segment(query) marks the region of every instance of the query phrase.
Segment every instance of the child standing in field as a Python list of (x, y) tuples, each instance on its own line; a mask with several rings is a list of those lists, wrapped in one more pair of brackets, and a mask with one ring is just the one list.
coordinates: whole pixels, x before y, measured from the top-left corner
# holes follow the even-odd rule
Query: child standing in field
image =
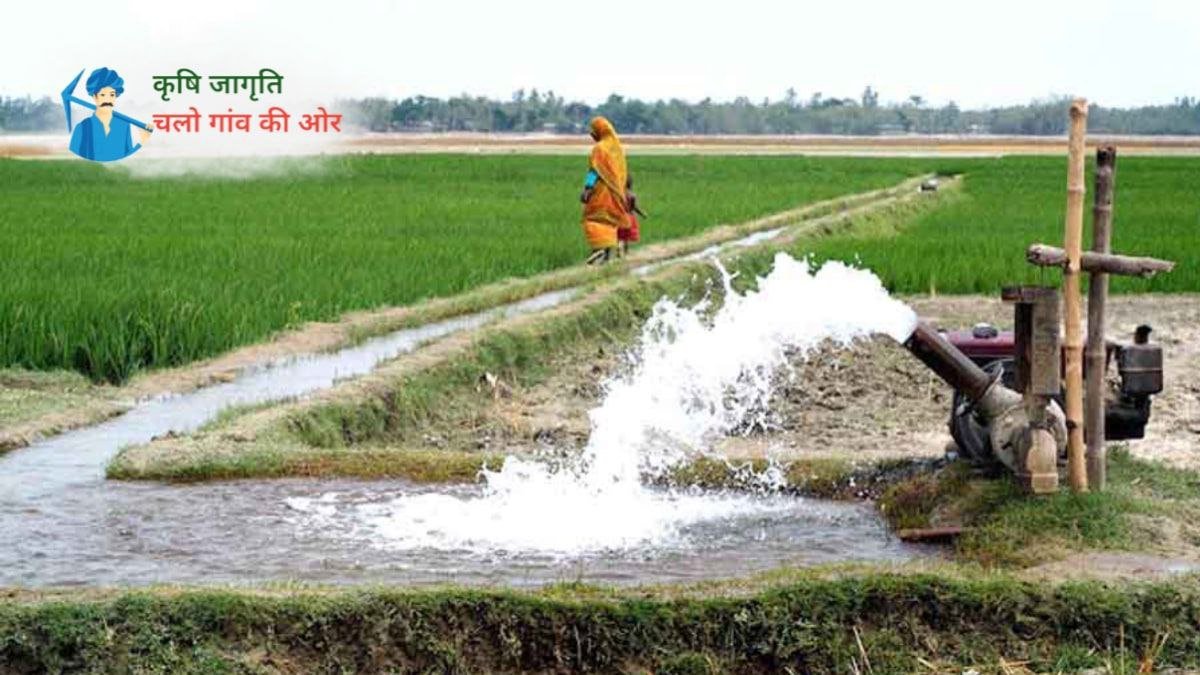
[(626, 210), (628, 217), (628, 223), (626, 227), (618, 228), (618, 255), (623, 257), (627, 252), (629, 243), (637, 243), (640, 239), (640, 225), (638, 216), (645, 218), (646, 214), (639, 207), (636, 194), (632, 190), (633, 185), (632, 176), (628, 175), (626, 180), (625, 191)]

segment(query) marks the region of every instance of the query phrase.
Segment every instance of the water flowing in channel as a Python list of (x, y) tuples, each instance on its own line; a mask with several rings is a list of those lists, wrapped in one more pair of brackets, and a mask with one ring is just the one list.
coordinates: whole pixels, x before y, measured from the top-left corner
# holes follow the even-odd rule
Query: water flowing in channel
[(793, 516), (807, 505), (792, 498), (651, 487), (652, 483), (692, 456), (706, 451), (715, 439), (765, 421), (774, 377), (795, 353), (803, 355), (828, 340), (844, 344), (872, 334), (886, 334), (900, 342), (908, 338), (917, 323), (913, 310), (889, 296), (873, 273), (831, 261), (815, 272), (808, 263), (779, 253), (770, 274), (757, 280), (756, 289), (739, 295), (722, 267), (723, 303), (715, 310), (706, 301), (690, 308), (666, 298), (658, 302), (645, 327), (629, 371), (607, 382), (602, 403), (590, 413), (592, 432), (585, 450), (569, 461), (554, 463), (509, 456), (498, 470), (484, 471), (485, 485), (475, 494), (429, 493), (400, 495), (388, 501), (356, 502), (351, 495), (333, 493), (288, 501), (299, 514), (302, 528), (350, 537), (390, 550), (439, 550), (491, 555), (533, 554), (568, 557), (615, 551), (685, 549), (705, 532), (702, 524), (728, 519), (751, 521)]

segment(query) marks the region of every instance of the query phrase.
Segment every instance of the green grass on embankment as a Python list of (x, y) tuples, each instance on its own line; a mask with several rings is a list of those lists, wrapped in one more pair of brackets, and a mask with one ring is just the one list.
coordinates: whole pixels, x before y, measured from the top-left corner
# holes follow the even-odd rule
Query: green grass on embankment
[[(122, 169), (77, 162), (0, 160), (0, 252), (0, 367), (78, 370), (97, 380), (123, 381), (140, 369), (182, 364), (264, 339), (276, 331), (311, 320), (331, 320), (350, 310), (409, 304), (429, 297), (454, 295), (507, 277), (522, 277), (580, 262), (587, 251), (580, 232), (578, 195), (586, 162), (583, 157), (539, 156), (399, 155), (280, 160), (272, 172), (243, 178), (188, 176), (134, 177)], [(924, 171), (922, 163), (903, 159), (771, 157), (633, 157), (630, 165), (647, 212), (642, 236), (647, 244), (696, 233), (719, 223), (736, 222), (822, 199), (889, 186)], [(224, 169), (237, 174), (237, 159)]]
[(1002, 576), (965, 578), (950, 571), (937, 574), (801, 573), (747, 591), (744, 582), (706, 584), (700, 592), (680, 588), (617, 590), (570, 584), (533, 592), (464, 589), (329, 591), (270, 591), (176, 590), (70, 595), (0, 601), (0, 672), (160, 672), (183, 673), (412, 672), (905, 673), (975, 669), (985, 672), (1009, 672), (1018, 665), (1035, 672), (1068, 672), (1098, 666), (1114, 673), (1137, 672), (1140, 667), (1200, 667), (1200, 587), (1195, 580), (1113, 587), (1096, 583), (1034, 584)]
[(17, 441), (8, 437), (6, 431), (18, 428), (22, 425), (68, 409), (92, 421), (99, 421), (124, 410), (126, 406), (115, 400), (112, 389), (96, 387), (80, 374), (68, 371), (40, 372), (0, 368), (0, 453), (6, 450)]
[[(1065, 198), (1065, 159), (1052, 157), (1009, 157), (990, 160), (959, 160), (957, 168), (965, 172), (962, 198), (889, 231), (856, 231), (817, 242), (812, 248), (818, 259), (861, 260), (863, 265), (879, 274), (889, 289), (899, 293), (981, 293), (995, 296), (1003, 286), (1021, 283), (1059, 284), (1061, 276), (1056, 270), (1039, 270), (1025, 262), (1024, 251), (1029, 244), (1039, 242), (1062, 246), (1064, 230)], [(1117, 293), (1164, 292), (1200, 292), (1200, 158), (1152, 157), (1121, 157), (1117, 163), (1112, 250), (1119, 253), (1152, 256), (1177, 261), (1177, 269), (1149, 280), (1113, 277), (1110, 288)], [(1092, 163), (1090, 159), (1087, 181), (1085, 248), (1091, 246)]]
[(920, 528), (950, 524), (964, 526), (964, 534), (955, 542), (955, 558), (991, 567), (1021, 568), (1057, 559), (1071, 553), (1101, 550), (1160, 554), (1194, 560), (1200, 551), (1200, 472), (1170, 467), (1161, 463), (1137, 459), (1124, 448), (1110, 450), (1107, 490), (1074, 495), (1063, 485), (1058, 493), (1034, 498), (1024, 493), (1005, 471), (985, 472), (964, 463), (954, 463), (936, 472), (914, 475), (891, 486), (879, 500), (880, 510), (893, 528)]

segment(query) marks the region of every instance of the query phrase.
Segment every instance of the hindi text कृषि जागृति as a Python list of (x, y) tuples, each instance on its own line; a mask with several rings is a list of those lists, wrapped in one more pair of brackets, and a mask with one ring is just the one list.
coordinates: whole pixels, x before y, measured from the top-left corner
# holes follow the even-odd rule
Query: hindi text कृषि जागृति
[[(260, 94), (282, 94), (282, 82), (284, 78), (271, 68), (260, 68), (258, 75), (207, 75), (211, 91), (216, 93), (237, 94), (243, 91), (248, 91), (250, 100), (257, 101)], [(170, 101), (170, 95), (187, 92), (200, 93), (200, 84), (201, 76), (188, 68), (179, 68), (174, 75), (153, 75), (154, 90), (159, 92), (162, 101)]]

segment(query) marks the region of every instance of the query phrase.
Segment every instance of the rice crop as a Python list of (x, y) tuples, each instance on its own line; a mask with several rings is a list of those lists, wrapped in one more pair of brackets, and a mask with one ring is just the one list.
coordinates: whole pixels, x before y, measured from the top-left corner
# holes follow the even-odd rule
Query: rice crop
[[(431, 297), (452, 295), (503, 278), (525, 276), (580, 262), (587, 253), (579, 227), (579, 193), (587, 160), (568, 156), (393, 155), (281, 160), (278, 172), (246, 178), (181, 175), (142, 178), (123, 169), (72, 161), (0, 161), (0, 366), (34, 369), (75, 369), (98, 381), (122, 382), (141, 369), (178, 365), (267, 338), (274, 332), (312, 320), (332, 320), (347, 311), (413, 303)], [(719, 223), (735, 222), (825, 198), (888, 186), (926, 169), (921, 162), (900, 159), (769, 157), (654, 156), (629, 159), (641, 202), (650, 217), (643, 222), (643, 241), (654, 242), (695, 233)]]
[[(1061, 247), (1064, 233), (1066, 157), (1008, 157), (999, 159), (954, 161), (956, 170), (964, 172), (963, 195), (908, 222), (821, 239), (808, 248), (817, 259), (857, 260), (880, 275), (890, 290), (903, 293), (998, 293), (1003, 286), (1024, 283), (1058, 285), (1062, 275), (1056, 270), (1036, 268), (1025, 261), (1024, 248), (1037, 241)], [(1200, 177), (1200, 157), (1118, 157), (1116, 174), (1112, 250), (1118, 253), (1158, 257), (1177, 261), (1176, 270), (1148, 279), (1112, 277), (1110, 287), (1115, 293), (1200, 291), (1200, 201), (1196, 198)], [(1084, 247), (1091, 248), (1091, 211), (1093, 179), (1089, 162)]]

